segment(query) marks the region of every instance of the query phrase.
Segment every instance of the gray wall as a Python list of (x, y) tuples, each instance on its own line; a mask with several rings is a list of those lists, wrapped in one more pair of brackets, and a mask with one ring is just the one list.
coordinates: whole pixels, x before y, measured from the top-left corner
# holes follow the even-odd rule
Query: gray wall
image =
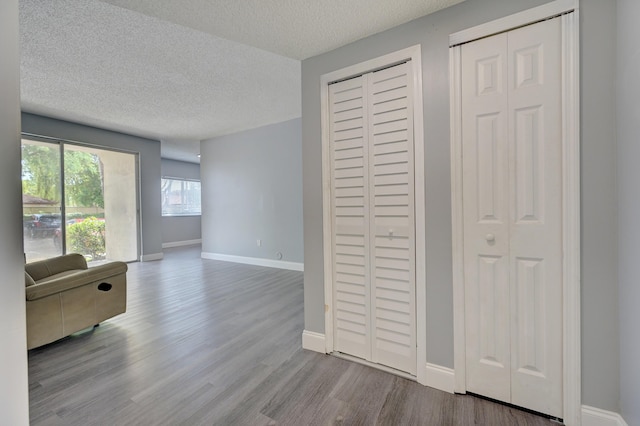
[(584, 404), (612, 411), (619, 412), (619, 349), (617, 243), (616, 146), (615, 112), (616, 12), (615, 1), (581, 0), (581, 154), (581, 196), (582, 304), (582, 387)]
[[(324, 329), (320, 94), (320, 78), (323, 74), (417, 44), (421, 44), (423, 67), (423, 85), (426, 188), (426, 229), (427, 241), (425, 262), (427, 274), (427, 362), (453, 368), (453, 342), (450, 163), (449, 146), (449, 65), (448, 34), (545, 3), (545, 0), (468, 0), (460, 4), (316, 57), (304, 60), (302, 64), (302, 118), (304, 191), (305, 293), (305, 329), (322, 333)], [(617, 285), (615, 179), (615, 131), (612, 84), (614, 79), (615, 3), (596, 0), (581, 0), (582, 100), (582, 214), (583, 220), (582, 243), (582, 311), (584, 328), (582, 333), (583, 375), (583, 403), (611, 411), (618, 411), (619, 390), (618, 355)]]
[(619, 236), (618, 254), (619, 264), (620, 333), (621, 409), (623, 417), (629, 425), (640, 425), (640, 370), (637, 365), (640, 358), (640, 333), (638, 329), (640, 322), (640, 287), (639, 283), (640, 265), (638, 258), (640, 251), (640, 227), (638, 223), (640, 216), (640, 198), (638, 188), (640, 180), (640, 168), (637, 163), (640, 158), (640, 84), (638, 80), (640, 73), (640, 48), (637, 43), (640, 38), (640, 3), (636, 0), (618, 0), (617, 26), (618, 30), (617, 80), (618, 84), (617, 121), (618, 152)]
[(0, 157), (0, 224), (0, 269), (2, 276), (0, 287), (0, 339), (2, 346), (0, 353), (0, 414), (3, 424), (18, 425), (29, 425), (28, 404), (26, 329), (25, 298), (24, 291), (23, 246), (20, 228), (21, 219), (20, 118), (19, 75), (18, 0), (3, 0), (0, 4), (0, 146), (2, 153)]
[[(162, 217), (162, 244), (196, 240), (201, 239), (201, 216), (182, 216), (172, 217)], [(162, 158), (161, 163), (162, 177), (169, 177), (200, 180), (200, 164), (173, 160)]]
[[(202, 214), (202, 252), (276, 260), (276, 253), (281, 251), (283, 261), (303, 263), (302, 184), (301, 142), (301, 119), (288, 121), (201, 142)], [(262, 247), (257, 246), (256, 239), (262, 239)]]
[(160, 143), (157, 141), (82, 125), (32, 114), (22, 113), (22, 131), (28, 133), (55, 138), (86, 143), (98, 146), (139, 153), (140, 175), (140, 194), (142, 249), (142, 254), (145, 256), (162, 254), (162, 227), (160, 181), (161, 173)]

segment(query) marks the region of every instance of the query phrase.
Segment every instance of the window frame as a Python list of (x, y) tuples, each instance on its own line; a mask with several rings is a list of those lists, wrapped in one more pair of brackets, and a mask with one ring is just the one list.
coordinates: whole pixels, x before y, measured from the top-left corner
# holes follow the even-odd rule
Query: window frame
[[(202, 212), (201, 193), (202, 193), (201, 186), (201, 181), (198, 179), (170, 176), (161, 176), (161, 213), (162, 217), (196, 217), (201, 216)], [(198, 183), (198, 212), (190, 211), (188, 208), (190, 204), (181, 203), (179, 204), (169, 204), (169, 206), (174, 205), (187, 207), (186, 212), (174, 212), (172, 213), (165, 211), (165, 196), (163, 188), (166, 180), (181, 183), (180, 197), (183, 202), (188, 196), (184, 194), (190, 189), (185, 189), (185, 183)]]

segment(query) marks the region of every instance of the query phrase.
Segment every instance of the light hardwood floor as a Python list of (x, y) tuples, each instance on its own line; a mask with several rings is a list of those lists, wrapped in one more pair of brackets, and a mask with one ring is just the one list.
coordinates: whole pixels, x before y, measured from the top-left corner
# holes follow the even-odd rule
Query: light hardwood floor
[(29, 352), (30, 415), (32, 425), (301, 425), (313, 424), (374, 425), (550, 425), (550, 420), (471, 396), (451, 395), (369, 367), (301, 349), (301, 335), (303, 328), (303, 273), (200, 259), (200, 246), (167, 249), (162, 261), (130, 264), (128, 275), (128, 313), (107, 321), (94, 329)]

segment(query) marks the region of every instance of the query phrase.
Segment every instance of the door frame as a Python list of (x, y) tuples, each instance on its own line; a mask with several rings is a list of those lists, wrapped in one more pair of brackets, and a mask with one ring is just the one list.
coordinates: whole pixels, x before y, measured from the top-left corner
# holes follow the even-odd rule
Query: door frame
[(424, 139), (422, 89), (422, 74), (421, 45), (415, 45), (404, 49), (354, 65), (322, 75), (320, 84), (321, 92), (322, 165), (323, 199), (323, 234), (325, 322), (325, 353), (334, 352), (333, 313), (333, 256), (332, 247), (333, 223), (331, 210), (331, 179), (329, 109), (329, 84), (395, 65), (410, 60), (413, 76), (414, 158), (415, 221), (416, 287), (416, 338), (417, 382), (426, 385), (426, 270), (424, 261), (426, 251), (425, 218)]
[(450, 105), (452, 213), (454, 332), (454, 389), (456, 393), (466, 393), (465, 303), (464, 276), (463, 194), (461, 86), (462, 82), (461, 63), (461, 46), (465, 43), (559, 16), (561, 20), (562, 66), (562, 189), (563, 301), (563, 419), (566, 425), (581, 425), (581, 352), (580, 329), (580, 122), (579, 59), (579, 0), (557, 0), (535, 8), (452, 34), (449, 38), (450, 54)]
[[(53, 144), (59, 146), (61, 159), (61, 194), (62, 198), (61, 207), (61, 217), (64, 218), (66, 213), (66, 205), (64, 202), (64, 145), (76, 146), (125, 154), (129, 154), (134, 156), (135, 174), (135, 182), (136, 216), (135, 220), (136, 228), (136, 259), (132, 261), (140, 261), (142, 254), (142, 241), (141, 196), (140, 157), (139, 152), (91, 143), (43, 135), (27, 132), (21, 132), (21, 139), (29, 139)], [(63, 232), (63, 244), (66, 244), (66, 232)]]

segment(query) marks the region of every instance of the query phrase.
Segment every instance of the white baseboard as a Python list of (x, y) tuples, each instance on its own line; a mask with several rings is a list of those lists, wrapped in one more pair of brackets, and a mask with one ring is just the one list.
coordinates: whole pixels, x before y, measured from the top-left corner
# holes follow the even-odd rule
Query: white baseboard
[(617, 413), (585, 405), (582, 405), (581, 412), (582, 410), (582, 426), (628, 426), (625, 420)]
[(449, 368), (433, 364), (427, 363), (425, 367), (426, 371), (425, 376), (426, 379), (424, 385), (446, 392), (453, 394), (454, 392), (454, 385), (455, 381), (454, 370)]
[(298, 263), (286, 261), (258, 258), (246, 257), (214, 253), (201, 252), (201, 257), (205, 259), (218, 260), (260, 266), (297, 271), (303, 271), (305, 266), (301, 263)]
[(162, 260), (163, 258), (163, 253), (152, 253), (154, 254), (141, 255), (141, 256), (140, 260), (143, 262), (159, 260)]
[(162, 248), (168, 248), (185, 246), (201, 244), (203, 240), (199, 239), (194, 239), (192, 240), (187, 240), (171, 242), (167, 242), (162, 244)]
[(321, 333), (312, 332), (305, 329), (302, 334), (302, 348), (304, 349), (321, 353), (326, 353), (325, 339), (325, 335)]

